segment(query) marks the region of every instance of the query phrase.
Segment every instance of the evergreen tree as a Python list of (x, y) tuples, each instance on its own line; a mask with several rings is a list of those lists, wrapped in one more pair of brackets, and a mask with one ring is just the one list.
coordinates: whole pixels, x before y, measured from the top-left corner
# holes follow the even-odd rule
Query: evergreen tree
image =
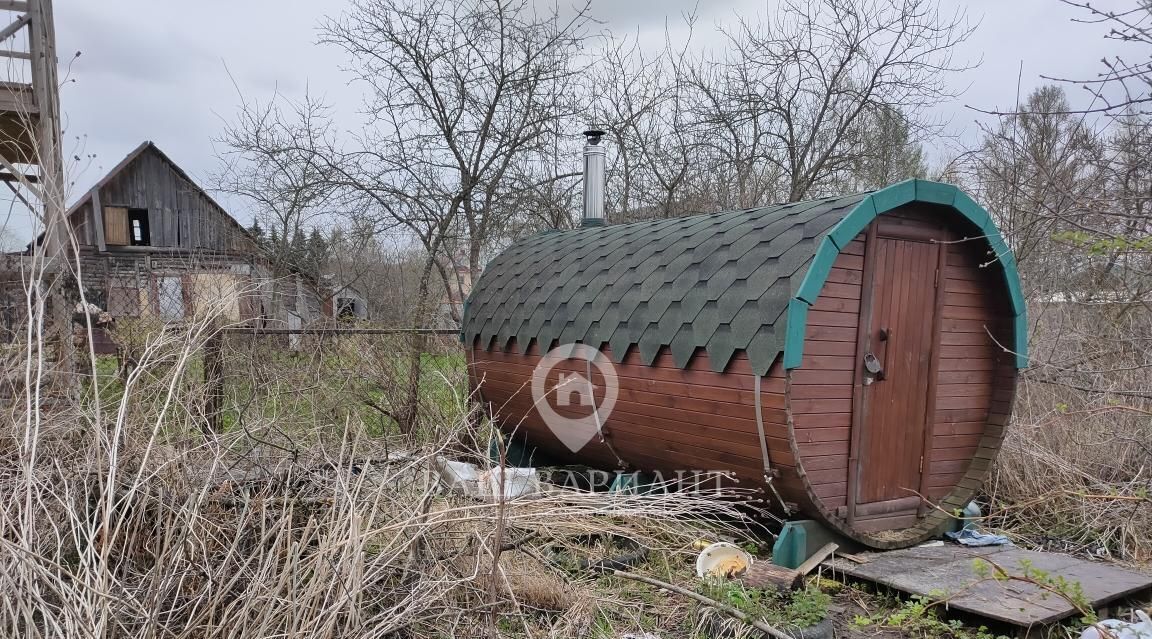
[(263, 228), (260, 225), (258, 220), (254, 219), (251, 226), (247, 229), (250, 234), (255, 240), (258, 246), (264, 249), (268, 248), (267, 247), (265, 240)]
[(328, 258), (329, 244), (315, 227), (313, 228), (308, 238), (305, 254), (306, 272), (315, 279), (319, 277)]
[(287, 250), (287, 263), (290, 267), (299, 272), (306, 272), (307, 250), (307, 242), (305, 234), (300, 228), (296, 228), (291, 241), (286, 248)]
[(282, 265), (284, 257), (282, 253), (281, 241), (277, 230), (273, 227), (270, 231), (268, 240), (265, 244), (265, 250), (268, 256), (278, 265)]
[(860, 134), (862, 154), (851, 164), (848, 189), (857, 191), (878, 189), (909, 178), (924, 178), (927, 172), (921, 145), (915, 138), (910, 120), (899, 109), (887, 106), (880, 106), (873, 109), (864, 122), (864, 127)]

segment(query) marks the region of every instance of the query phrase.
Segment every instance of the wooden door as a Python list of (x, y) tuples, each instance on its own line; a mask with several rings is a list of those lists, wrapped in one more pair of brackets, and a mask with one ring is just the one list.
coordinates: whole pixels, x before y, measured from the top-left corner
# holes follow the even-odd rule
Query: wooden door
[(130, 244), (130, 239), (128, 217), (128, 211), (126, 207), (104, 206), (102, 210), (104, 226), (105, 241), (106, 245), (126, 246)]
[(865, 313), (860, 318), (868, 323), (861, 327), (864, 361), (860, 362), (863, 387), (856, 504), (891, 502), (894, 510), (915, 510), (919, 504), (915, 491), (920, 491), (929, 399), (934, 385), (932, 364), (938, 331), (936, 294), (941, 244), (911, 239), (886, 237), (874, 234), (869, 239), (871, 287), (863, 292)]

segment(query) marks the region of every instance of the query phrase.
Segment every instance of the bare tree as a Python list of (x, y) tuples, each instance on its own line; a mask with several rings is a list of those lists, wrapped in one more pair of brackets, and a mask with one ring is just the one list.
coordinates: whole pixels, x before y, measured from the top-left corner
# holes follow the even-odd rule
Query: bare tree
[(951, 95), (947, 74), (966, 68), (952, 61), (952, 48), (971, 34), (961, 15), (943, 16), (932, 0), (786, 0), (769, 21), (742, 20), (738, 27), (723, 30), (728, 38), (728, 52), (719, 59), (703, 59), (693, 68), (691, 77), (701, 96), (696, 108), (702, 125), (707, 125), (708, 139), (702, 142), (711, 150), (716, 169), (734, 172), (732, 181), (738, 207), (763, 202), (779, 181), (779, 199), (794, 201), (822, 194), (839, 176), (860, 161), (869, 117), (887, 110), (901, 112), (914, 130), (928, 125), (922, 109)]
[(293, 242), (301, 242), (305, 232), (331, 217), (338, 193), (332, 171), (317, 157), (320, 152), (331, 148), (331, 122), (327, 108), (308, 94), (298, 103), (279, 95), (266, 104), (243, 102), (234, 122), (227, 123), (217, 142), (224, 147), (220, 157), (223, 168), (212, 178), (217, 189), (240, 197), (253, 205), (255, 221), (268, 233), (263, 242), (276, 267), (299, 268), (294, 262)]
[(870, 110), (863, 122), (862, 141), (858, 156), (851, 162), (844, 178), (844, 191), (860, 191), (877, 189), (910, 178), (924, 178), (928, 173), (921, 144), (907, 117), (898, 109), (882, 105)]
[(19, 249), (19, 244), (13, 233), (3, 226), (0, 226), (0, 253), (11, 252), (15, 251)]
[(1088, 16), (1076, 21), (1109, 27), (1104, 38), (1126, 44), (1133, 53), (1113, 55), (1102, 60), (1106, 69), (1093, 78), (1083, 79), (1049, 77), (1048, 79), (1081, 84), (1093, 97), (1092, 105), (1086, 111), (1115, 115), (1149, 114), (1148, 106), (1152, 101), (1152, 0), (1135, 0), (1131, 8), (1120, 10), (1102, 9), (1086, 1), (1074, 0), (1060, 0), (1065, 4), (1082, 10)]
[(689, 43), (683, 43), (678, 51), (669, 45), (654, 54), (646, 54), (632, 37), (610, 41), (598, 62), (590, 97), (592, 110), (603, 123), (611, 141), (607, 209), (615, 221), (674, 216), (683, 213), (688, 200), (694, 171), (695, 140), (690, 138), (684, 99), (687, 88), (680, 75), (679, 61)]
[(1064, 90), (1051, 84), (1033, 91), (1015, 113), (1003, 116), (997, 128), (986, 130), (982, 148), (974, 155), (980, 194), (997, 217), (1000, 227), (1011, 243), (1017, 260), (1027, 273), (1037, 275), (1028, 282), (1037, 286), (1067, 283), (1066, 258), (1054, 254), (1052, 242), (1058, 233), (1086, 229), (1087, 217), (1092, 214), (1092, 193), (1102, 188), (1099, 166), (1102, 150), (1098, 134), (1079, 117), (1071, 113)]
[[(545, 170), (551, 143), (578, 112), (572, 85), (580, 70), (581, 51), (590, 21), (585, 5), (565, 19), (556, 14), (539, 15), (528, 0), (355, 0), (347, 13), (324, 24), (322, 40), (344, 49), (352, 59), (350, 69), (368, 89), (370, 123), (358, 141), (359, 149), (341, 155), (334, 165), (377, 214), (387, 216), (418, 237), (427, 253), (426, 289), (435, 270), (447, 293), (452, 289), (456, 263), (463, 258), (472, 276), (480, 274), (486, 255), (508, 232), (505, 223), (511, 217), (502, 202), (513, 201), (533, 187), (573, 175)], [(419, 312), (420, 321), (427, 321), (427, 307)]]

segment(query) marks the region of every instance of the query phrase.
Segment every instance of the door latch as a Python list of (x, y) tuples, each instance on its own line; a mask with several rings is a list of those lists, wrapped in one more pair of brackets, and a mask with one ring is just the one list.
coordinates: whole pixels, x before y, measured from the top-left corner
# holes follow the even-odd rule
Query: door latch
[(884, 378), (884, 373), (883, 368), (878, 358), (872, 352), (867, 352), (864, 357), (864, 365), (866, 372), (873, 376), (878, 381), (882, 381)]

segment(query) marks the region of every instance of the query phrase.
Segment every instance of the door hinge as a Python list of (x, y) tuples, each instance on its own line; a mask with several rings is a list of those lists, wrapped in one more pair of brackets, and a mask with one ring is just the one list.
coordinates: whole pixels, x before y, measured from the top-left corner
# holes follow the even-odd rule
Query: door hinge
[(939, 268), (936, 268), (934, 275), (934, 287), (938, 287), (939, 285), (939, 278), (940, 272)]
[(924, 462), (924, 457), (922, 454), (919, 459), (919, 467), (918, 472), (922, 474), (924, 469), (923, 470)]

